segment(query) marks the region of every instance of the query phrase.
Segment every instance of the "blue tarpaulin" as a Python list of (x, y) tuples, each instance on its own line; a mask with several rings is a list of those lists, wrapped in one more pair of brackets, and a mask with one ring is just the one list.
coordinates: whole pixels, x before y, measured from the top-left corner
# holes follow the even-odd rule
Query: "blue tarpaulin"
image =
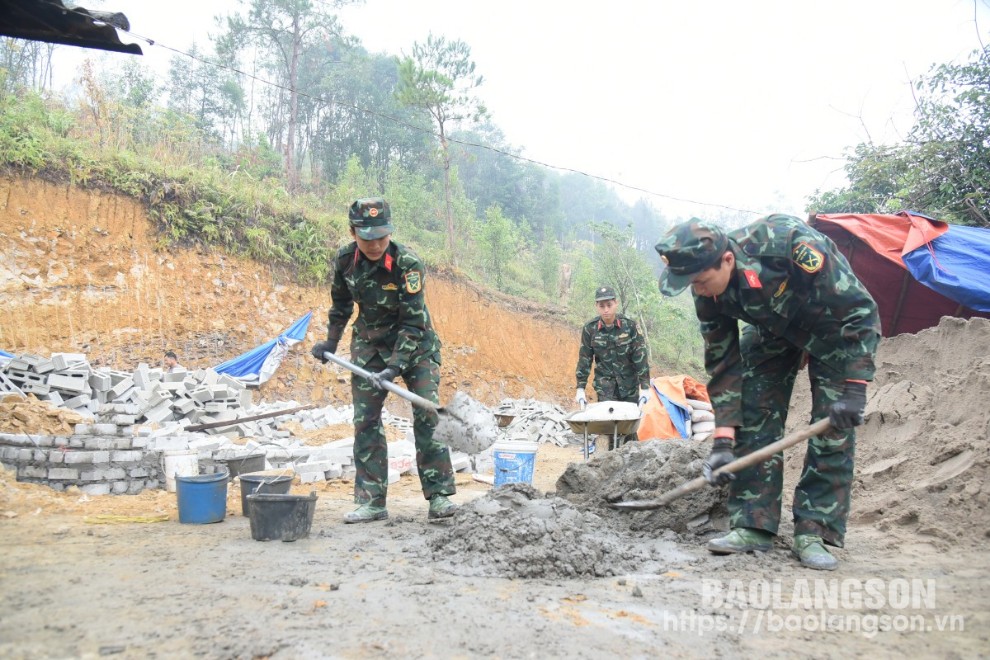
[(990, 316), (990, 229), (945, 223), (915, 211), (905, 211), (896, 214), (816, 214), (809, 220), (810, 224), (833, 240), (877, 303), (883, 336), (888, 337), (903, 333), (914, 333), (937, 325), (943, 316), (966, 318)]
[(948, 231), (930, 242), (930, 246), (924, 245), (906, 254), (902, 258), (908, 270), (915, 279), (941, 294), (971, 309), (983, 312), (990, 312), (990, 286), (987, 281), (990, 274), (990, 229), (950, 224)]
[(303, 340), (305, 336), (313, 312), (308, 312), (277, 337), (261, 345), (214, 368), (216, 372), (229, 375), (236, 378), (249, 385), (260, 385), (269, 380), (276, 370), (291, 346)]

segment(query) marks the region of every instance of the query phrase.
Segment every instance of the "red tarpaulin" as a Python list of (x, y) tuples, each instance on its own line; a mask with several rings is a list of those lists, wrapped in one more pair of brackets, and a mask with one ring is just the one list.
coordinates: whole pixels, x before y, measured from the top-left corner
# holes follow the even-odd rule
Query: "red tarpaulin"
[(811, 216), (809, 224), (832, 239), (849, 262), (857, 276), (863, 283), (878, 304), (883, 336), (887, 337), (903, 333), (913, 333), (937, 325), (942, 315), (968, 318), (976, 316), (990, 318), (990, 314), (977, 312), (939, 293), (918, 281), (909, 271), (903, 259), (905, 255), (925, 246), (930, 250), (936, 239), (950, 230), (949, 224), (906, 212), (895, 215), (867, 214), (820, 214)]

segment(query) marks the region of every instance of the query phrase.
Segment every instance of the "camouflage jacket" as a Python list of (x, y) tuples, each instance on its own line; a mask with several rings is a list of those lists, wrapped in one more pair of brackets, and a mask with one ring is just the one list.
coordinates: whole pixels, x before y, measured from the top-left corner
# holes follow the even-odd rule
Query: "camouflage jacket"
[(842, 378), (872, 381), (875, 369), (874, 358), (880, 334), (880, 323), (876, 304), (832, 241), (797, 218), (784, 215), (770, 215), (728, 234), (729, 246), (736, 258), (735, 270), (727, 290), (718, 297), (695, 296), (695, 305), (705, 343), (705, 365), (710, 378), (708, 386), (719, 426), (740, 426), (742, 422), (741, 366), (738, 320), (751, 324), (761, 331), (782, 338), (830, 367)]
[(354, 242), (339, 250), (335, 257), (331, 295), (332, 305), (328, 314), (328, 340), (339, 340), (357, 302), (359, 309), (353, 328), (351, 346), (351, 360), (362, 367), (379, 354), (388, 366), (396, 367), (401, 372), (423, 356), (436, 352), (439, 358), (440, 341), (432, 325), (424, 294), (425, 271), (421, 260), (407, 248), (393, 241), (379, 262), (370, 262), (359, 250)]
[(646, 389), (649, 385), (649, 367), (644, 339), (635, 322), (622, 314), (616, 314), (616, 320), (612, 327), (606, 326), (598, 316), (583, 326), (581, 344), (576, 372), (577, 388), (583, 388), (587, 385), (593, 361), (595, 365), (595, 382), (605, 378), (615, 379), (631, 394), (635, 394), (638, 389)]

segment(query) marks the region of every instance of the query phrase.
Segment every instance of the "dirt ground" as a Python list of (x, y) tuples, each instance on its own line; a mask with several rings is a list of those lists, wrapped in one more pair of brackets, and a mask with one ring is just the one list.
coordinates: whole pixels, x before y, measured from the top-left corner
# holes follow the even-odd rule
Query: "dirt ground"
[[(597, 454), (585, 467), (579, 447), (540, 446), (532, 489), (492, 487), (458, 473), (457, 516), (430, 524), (416, 478), (405, 476), (390, 488), (388, 522), (344, 526), (340, 517), (351, 508), (351, 482), (340, 480), (313, 488), (319, 497), (309, 537), (291, 543), (253, 541), (236, 483), (229, 487), (225, 521), (207, 525), (179, 524), (175, 494), (159, 491), (130, 496), (91, 496), (15, 482), (10, 471), (0, 472), (0, 658), (120, 657), (295, 658), (348, 657), (795, 657), (984, 657), (990, 654), (990, 569), (985, 559), (990, 537), (990, 356), (990, 321), (944, 319), (940, 327), (883, 341), (858, 448), (850, 527), (837, 572), (803, 570), (790, 555), (790, 498), (804, 453), (797, 447), (785, 457), (784, 523), (771, 553), (716, 558), (702, 546), (724, 526), (717, 491), (704, 490), (663, 515), (612, 511), (595, 494), (619, 474), (647, 497), (696, 476), (705, 446), (641, 443)], [(309, 306), (326, 310), (325, 293), (277, 284), (261, 268), (212, 254), (156, 252), (140, 209), (131, 201), (9, 180), (0, 186), (0, 236), (7, 246), (0, 262), (0, 345), (8, 350), (79, 351), (113, 366), (131, 369), (140, 359), (156, 363), (163, 346), (180, 345), (194, 367), (217, 363), (217, 340), (244, 351), (287, 325)], [(495, 300), (465, 284), (434, 278), (433, 308), (445, 345), (446, 393), (459, 388), (486, 402), (528, 396), (558, 403), (571, 389), (577, 334), (523, 304)], [(260, 394), (267, 399), (347, 400), (339, 377), (301, 359), (283, 364), (278, 381)], [(799, 378), (788, 427), (808, 423), (807, 379)], [(254, 326), (244, 320), (245, 310), (265, 310), (279, 319)]]

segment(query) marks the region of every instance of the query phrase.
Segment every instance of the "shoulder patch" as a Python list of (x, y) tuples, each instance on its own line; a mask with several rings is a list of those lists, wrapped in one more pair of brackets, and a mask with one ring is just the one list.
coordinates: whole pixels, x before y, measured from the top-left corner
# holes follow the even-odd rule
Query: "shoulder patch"
[(816, 273), (824, 266), (825, 258), (821, 251), (802, 241), (795, 246), (792, 252), (792, 259), (800, 268), (809, 273)]
[(415, 294), (420, 292), (422, 288), (422, 277), (420, 271), (414, 270), (405, 273), (404, 275), (406, 290), (409, 294)]

